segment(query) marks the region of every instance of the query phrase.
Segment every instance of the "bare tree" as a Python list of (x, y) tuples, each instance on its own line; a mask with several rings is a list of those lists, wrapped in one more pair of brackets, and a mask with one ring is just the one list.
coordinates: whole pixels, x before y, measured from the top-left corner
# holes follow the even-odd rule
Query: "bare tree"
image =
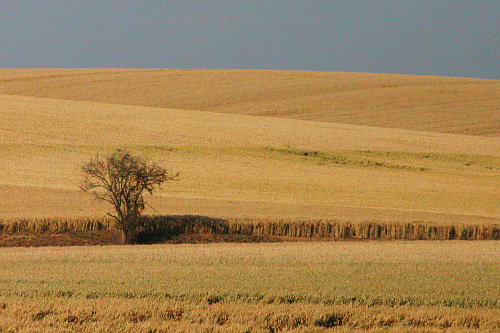
[(135, 235), (138, 231), (141, 225), (141, 212), (145, 209), (144, 192), (152, 194), (154, 190), (167, 180), (173, 180), (177, 178), (178, 174), (169, 174), (167, 170), (153, 163), (148, 162), (145, 158), (117, 150), (115, 153), (102, 157), (97, 156), (82, 166), (84, 177), (83, 181), (80, 187), (84, 192), (93, 194), (97, 199), (111, 203), (114, 207), (116, 214), (107, 213), (116, 220), (117, 226), (122, 232), (123, 239), (124, 243), (131, 243)]

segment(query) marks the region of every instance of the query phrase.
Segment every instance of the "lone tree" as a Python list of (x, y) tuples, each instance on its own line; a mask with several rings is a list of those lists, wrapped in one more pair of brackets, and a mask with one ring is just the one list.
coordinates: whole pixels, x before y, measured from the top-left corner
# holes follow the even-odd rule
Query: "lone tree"
[(127, 244), (133, 242), (135, 234), (138, 232), (141, 226), (141, 211), (145, 209), (144, 192), (152, 194), (154, 190), (167, 180), (174, 180), (178, 175), (169, 174), (167, 170), (153, 163), (148, 162), (145, 158), (117, 150), (117, 151), (109, 155), (102, 157), (97, 156), (82, 166), (84, 177), (83, 181), (80, 187), (84, 192), (93, 194), (97, 199), (111, 203), (115, 207), (116, 214), (107, 214), (116, 220), (117, 226), (122, 232), (123, 241)]

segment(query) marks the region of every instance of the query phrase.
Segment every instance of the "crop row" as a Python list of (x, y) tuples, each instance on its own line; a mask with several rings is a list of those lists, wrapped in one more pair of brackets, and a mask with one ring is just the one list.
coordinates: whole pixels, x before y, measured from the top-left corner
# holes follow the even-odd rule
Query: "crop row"
[[(154, 237), (171, 236), (183, 234), (208, 234), (281, 237), (346, 239), (403, 240), (500, 240), (500, 226), (494, 223), (470, 224), (459, 224), (420, 222), (365, 222), (355, 223), (338, 221), (316, 220), (276, 220), (254, 219), (222, 219), (191, 215), (181, 216), (147, 216), (143, 218), (144, 224), (144, 235)], [(31, 234), (98, 231), (105, 230), (112, 230), (116, 228), (112, 219), (106, 218), (45, 218), (43, 219), (20, 219), (0, 220), (0, 234)]]

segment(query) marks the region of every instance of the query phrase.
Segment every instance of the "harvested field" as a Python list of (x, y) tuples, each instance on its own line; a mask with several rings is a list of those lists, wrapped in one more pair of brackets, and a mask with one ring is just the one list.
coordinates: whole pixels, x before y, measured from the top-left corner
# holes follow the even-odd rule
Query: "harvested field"
[(104, 327), (127, 331), (147, 330), (171, 327), (188, 331), (207, 329), (227, 331), (244, 329), (254, 331), (285, 330), (296, 329), (300, 331), (321, 330), (326, 328), (423, 330), (436, 329), (499, 329), (500, 291), (498, 287), (500, 243), (488, 241), (418, 242), (400, 242), (240, 244), (173, 245), (0, 249), (1, 278), (0, 283), (0, 327), (7, 330), (15, 327), (26, 330), (41, 328), (45, 330), (77, 329), (88, 330)]
[[(109, 152), (119, 147), (146, 155), (181, 173), (180, 181), (167, 184), (153, 207), (171, 207), (169, 200), (191, 201), (192, 205), (174, 213), (210, 215), (217, 209), (209, 205), (215, 200), (221, 208), (214, 217), (235, 216), (248, 217), (243, 209), (249, 206), (265, 207), (267, 203), (278, 216), (302, 217), (292, 207), (300, 206), (323, 207), (319, 210), (324, 217), (328, 211), (340, 211), (339, 215), (325, 216), (331, 219), (342, 218), (343, 213), (360, 207), (358, 220), (372, 220), (371, 211), (377, 216), (421, 213), (423, 221), (432, 221), (430, 215), (450, 215), (455, 221), (459, 216), (498, 218), (500, 195), (500, 139), (493, 138), (431, 133), (306, 121), (115, 105), (2, 95), (0, 104), (2, 145), (2, 161), (5, 172), (0, 176), (3, 191), (10, 194), (1, 202), (5, 208), (0, 212), (3, 217), (57, 217), (69, 207), (64, 196), (43, 198), (39, 191), (52, 194), (74, 191), (69, 197), (78, 198), (79, 166), (95, 154)], [(106, 208), (96, 207), (87, 199), (73, 201), (78, 216), (92, 216)]]
[[(0, 331), (175, 331), (322, 332), (326, 330), (500, 330), (500, 242), (500, 81), (394, 75), (230, 70), (112, 70), (0, 69), (0, 259)], [(137, 243), (175, 243), (116, 247), (120, 235), (112, 221), (104, 216), (112, 209), (79, 191), (80, 166), (94, 156), (120, 149), (143, 155), (181, 174), (178, 181), (167, 183), (155, 196), (147, 197), (147, 220)]]
[(208, 298), (199, 302), (176, 300), (164, 300), (109, 298), (62, 298), (41, 297), (0, 297), (0, 328), (7, 330), (14, 327), (21, 331), (41, 331), (46, 332), (110, 330), (124, 332), (145, 332), (158, 330), (166, 332), (201, 332), (205, 331), (218, 332), (268, 332), (273, 331), (318, 332), (341, 330), (385, 331), (390, 330), (409, 332), (448, 331), (466, 331), (477, 330), (496, 331), (500, 326), (498, 319), (498, 309), (487, 309), (481, 308), (463, 309), (429, 306), (416, 308), (404, 306), (388, 306), (376, 305), (372, 306), (332, 305), (295, 303), (291, 304), (269, 303), (252, 304), (219, 302), (210, 304)]
[(0, 93), (80, 101), (102, 102), (124, 105), (147, 106), (171, 109), (180, 109), (291, 118), (339, 123), (463, 134), (499, 137), (500, 133), (500, 83), (495, 80), (466, 79), (422, 76), (345, 73), (278, 71), (240, 70), (94, 69), (1, 69), (0, 74)]
[[(348, 221), (355, 223), (370, 221), (385, 223), (394, 222), (402, 223), (429, 222), (444, 224), (500, 224), (500, 218), (469, 215), (430, 213), (432, 212), (373, 208), (350, 206), (328, 206), (286, 203), (258, 202), (241, 202), (228, 200), (185, 198), (151, 196), (146, 198), (151, 207), (146, 207), (146, 213), (154, 215), (160, 212), (167, 212), (173, 215), (195, 215), (229, 219), (234, 218), (242, 218), (273, 221), (277, 219), (298, 220), (329, 220)], [(0, 196), (5, 199), (0, 203), (1, 219), (7, 220), (24, 219), (57, 219), (61, 218), (70, 219), (76, 219), (83, 217), (101, 218), (111, 210), (109, 206), (99, 202), (89, 196), (75, 190), (49, 189), (31, 187), (11, 186), (0, 186)]]

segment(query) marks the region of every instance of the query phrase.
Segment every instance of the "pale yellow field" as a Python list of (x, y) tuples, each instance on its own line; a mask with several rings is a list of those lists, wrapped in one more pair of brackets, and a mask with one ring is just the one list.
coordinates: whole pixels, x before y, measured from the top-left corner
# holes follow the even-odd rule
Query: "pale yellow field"
[[(78, 192), (79, 166), (93, 156), (122, 148), (147, 155), (181, 174), (179, 181), (167, 184), (150, 202), (159, 214), (198, 214), (210, 216), (324, 218), (350, 220), (469, 222), (489, 220), (500, 222), (500, 139), (495, 137), (470, 136), (311, 121), (116, 104), (120, 103), (141, 104), (173, 100), (194, 102), (175, 106), (226, 112), (227, 101), (222, 96), (242, 96), (244, 92), (230, 90), (227, 85), (238, 78), (251, 80), (241, 85), (287, 100), (297, 86), (320, 90), (339, 80), (353, 85), (352, 89), (399, 84), (418, 93), (420, 85), (452, 85), (456, 88), (472, 85), (481, 91), (474, 110), (450, 108), (481, 125), (481, 112), (487, 115), (488, 124), (498, 126), (497, 81), (485, 81), (395, 76), (373, 76), (319, 73), (223, 71), (153, 71), (1, 70), (1, 92), (84, 100), (78, 101), (2, 94), (0, 98), (0, 136), (2, 171), (0, 175), (0, 216), (6, 217), (75, 216), (102, 215), (109, 209)], [(210, 87), (218, 87), (220, 109), (211, 107), (214, 97)], [(246, 100), (259, 100), (261, 95), (253, 90), (247, 90)], [(175, 75), (182, 76), (182, 84), (170, 86)], [(178, 89), (192, 92), (193, 100), (181, 94)], [(395, 125), (390, 118), (377, 115), (391, 126)], [(450, 121), (469, 122), (448, 114)], [(306, 103), (314, 110), (319, 106), (310, 100)], [(90, 102), (85, 100), (104, 100), (114, 104)], [(436, 98), (446, 93), (428, 93)], [(278, 88), (292, 89), (288, 95)], [(169, 98), (163, 99), (160, 85)], [(263, 89), (258, 82), (270, 82)], [(202, 91), (197, 89), (201, 83), (207, 88)], [(393, 105), (387, 96), (384, 104)], [(405, 118), (412, 114), (406, 108)], [(315, 83), (318, 77), (324, 84)], [(311, 116), (305, 118), (327, 120)], [(159, 98), (152, 98), (153, 91)], [(284, 111), (288, 102), (283, 101)]]

